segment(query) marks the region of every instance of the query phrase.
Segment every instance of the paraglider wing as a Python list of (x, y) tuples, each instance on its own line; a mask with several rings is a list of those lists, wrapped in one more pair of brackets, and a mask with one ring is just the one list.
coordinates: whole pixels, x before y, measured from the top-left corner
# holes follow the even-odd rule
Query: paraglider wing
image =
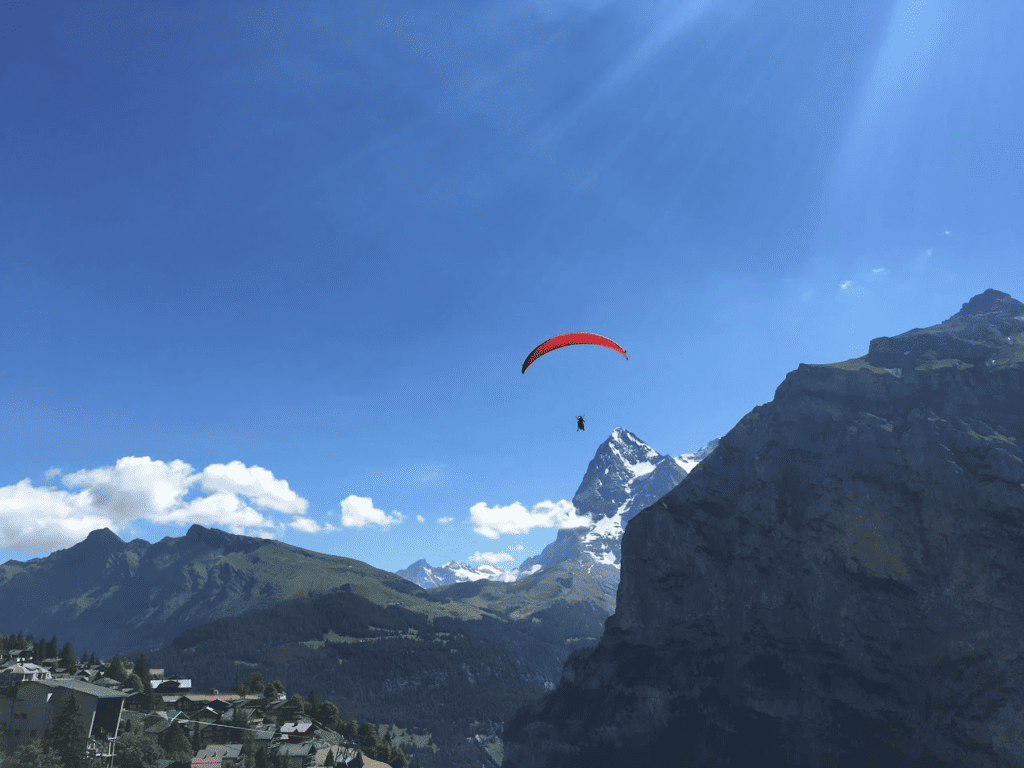
[(526, 369), (539, 357), (553, 350), (566, 346), (580, 344), (589, 344), (603, 346), (621, 353), (628, 361), (628, 355), (624, 349), (612, 340), (594, 333), (578, 332), (558, 335), (545, 341), (533, 350), (527, 357), (522, 366), (522, 372), (525, 373)]

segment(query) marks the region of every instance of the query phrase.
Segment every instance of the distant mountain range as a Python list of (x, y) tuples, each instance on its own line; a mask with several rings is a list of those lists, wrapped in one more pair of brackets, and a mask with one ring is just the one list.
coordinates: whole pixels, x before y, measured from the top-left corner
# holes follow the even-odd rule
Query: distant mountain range
[(626, 430), (617, 429), (598, 449), (573, 500), (578, 511), (592, 518), (589, 526), (559, 532), (554, 543), (515, 571), (455, 562), (433, 569), (423, 560), (396, 575), (354, 559), (318, 553), (278, 541), (234, 535), (194, 524), (183, 537), (166, 537), (153, 545), (140, 539), (126, 542), (108, 529), (96, 530), (78, 545), (27, 562), (9, 561), (0, 567), (0, 631), (70, 640), (78, 653), (92, 652), (102, 657), (145, 651), (151, 663), (192, 679), (199, 688), (231, 689), (234, 680), (259, 669), (267, 680), (282, 679), (290, 693), (311, 691), (365, 720), (413, 726), (432, 733), (434, 747), (416, 751), (416, 761), (427, 768), (497, 768), (501, 763), (501, 729), (517, 707), (553, 688), (571, 651), (596, 645), (615, 604), (622, 531), (639, 510), (659, 500), (713, 449), (717, 440), (693, 455), (663, 457)]
[(166, 537), (153, 545), (138, 538), (127, 544), (109, 529), (95, 530), (80, 544), (27, 562), (11, 560), (0, 566), (0, 631), (30, 633), (37, 638), (55, 635), (71, 640), (77, 652), (90, 651), (104, 657), (127, 648), (155, 647), (169, 642), (182, 631), (214, 619), (237, 616), (251, 609), (268, 607), (301, 596), (343, 589), (364, 593), (383, 603), (396, 603), (418, 588), (397, 576), (354, 559), (319, 553), (277, 541), (236, 535), (194, 524), (183, 537)]
[(183, 537), (166, 537), (153, 545), (139, 538), (127, 543), (107, 528), (91, 532), (82, 543), (27, 562), (12, 560), (0, 565), (0, 630), (35, 635), (70, 637), (76, 648), (107, 656), (127, 647), (155, 647), (167, 643), (184, 630), (215, 619), (240, 615), (248, 610), (269, 607), (297, 597), (343, 589), (361, 591), (382, 604), (401, 602), (414, 584), (426, 589), (482, 580), (509, 583), (557, 566), (586, 569), (609, 601), (601, 601), (612, 612), (617, 584), (622, 531), (631, 518), (677, 485), (717, 445), (717, 439), (696, 453), (673, 457), (661, 455), (626, 430), (616, 429), (597, 451), (572, 501), (580, 514), (591, 516), (591, 526), (559, 531), (554, 542), (514, 571), (487, 565), (471, 566), (455, 560), (434, 569), (423, 559), (394, 575), (357, 560), (315, 552), (278, 541), (234, 535), (194, 524)]
[(420, 559), (405, 569), (396, 572), (396, 574), (426, 589), (482, 579), (500, 582), (514, 582), (522, 575), (528, 575), (540, 569), (540, 565), (523, 574), (519, 569), (505, 570), (486, 564), (474, 567), (462, 562), (453, 560), (439, 567), (433, 567), (424, 559)]
[(505, 570), (486, 564), (474, 567), (455, 560), (434, 568), (423, 558), (396, 574), (427, 589), (434, 587), (483, 579), (502, 582), (511, 582), (552, 566), (572, 563), (594, 576), (606, 594), (614, 598), (619, 579), (622, 534), (627, 523), (644, 508), (651, 505), (673, 488), (719, 444), (717, 438), (696, 452), (673, 457), (660, 454), (627, 430), (617, 428), (597, 450), (573, 499), (578, 514), (589, 516), (592, 522), (588, 527), (559, 530), (555, 541), (544, 549), (541, 554), (528, 559), (517, 569)]

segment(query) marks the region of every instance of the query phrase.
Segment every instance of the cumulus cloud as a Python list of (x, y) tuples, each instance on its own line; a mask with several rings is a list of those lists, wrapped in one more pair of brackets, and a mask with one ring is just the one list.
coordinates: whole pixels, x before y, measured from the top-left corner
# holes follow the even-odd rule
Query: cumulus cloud
[(445, 524), (454, 521), (455, 517), (442, 517), (438, 518), (438, 523)]
[(416, 517), (417, 521), (421, 523), (425, 522), (425, 518), (421, 515), (417, 514)]
[(199, 478), (203, 489), (209, 492), (224, 492), (243, 495), (251, 499), (256, 505), (284, 513), (295, 514), (304, 514), (309, 504), (290, 489), (287, 481), (275, 478), (269, 470), (256, 466), (248, 467), (239, 461), (234, 461), (229, 464), (214, 464), (205, 468)]
[(362, 527), (371, 523), (385, 528), (391, 524), (400, 523), (403, 518), (402, 514), (396, 511), (389, 515), (379, 509), (374, 508), (371, 497), (360, 497), (351, 495), (340, 502), (342, 510), (342, 525), (348, 527)]
[(544, 501), (534, 505), (530, 511), (517, 501), (506, 507), (496, 506), (490, 507), (481, 501), (471, 507), (471, 518), (476, 533), (491, 539), (497, 539), (503, 534), (520, 534), (527, 533), (534, 528), (556, 528), (563, 529), (583, 527), (591, 524), (590, 516), (580, 516), (571, 502), (563, 500), (556, 502)]
[[(160, 524), (217, 526), (233, 533), (273, 538), (277, 521), (257, 508), (299, 516), (292, 526), (300, 530), (321, 530), (315, 522), (302, 517), (309, 504), (269, 471), (257, 466), (248, 467), (239, 462), (211, 465), (197, 474), (189, 464), (179, 460), (167, 462), (131, 456), (119, 459), (114, 465), (62, 474), (60, 469), (52, 468), (46, 471), (46, 479), (60, 478), (64, 489), (50, 486), (34, 487), (27, 478), (15, 485), (0, 487), (0, 539), (8, 548), (32, 551), (65, 548), (82, 540), (90, 531), (105, 527), (120, 533), (139, 520)], [(196, 484), (207, 494), (185, 501), (186, 495)]]

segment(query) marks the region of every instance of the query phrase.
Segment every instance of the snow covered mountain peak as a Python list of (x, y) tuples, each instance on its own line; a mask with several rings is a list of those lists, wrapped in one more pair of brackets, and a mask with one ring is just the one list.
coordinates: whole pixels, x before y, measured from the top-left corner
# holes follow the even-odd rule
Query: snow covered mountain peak
[(425, 559), (421, 559), (407, 568), (395, 574), (426, 588), (445, 586), (450, 584), (485, 579), (500, 582), (511, 582), (540, 569), (539, 565), (532, 569), (521, 569), (503, 570), (492, 565), (484, 564), (475, 567), (459, 561), (453, 560), (439, 567), (432, 567)]
[(718, 445), (716, 439), (698, 451), (674, 457), (660, 454), (628, 430), (616, 428), (598, 448), (572, 500), (579, 515), (591, 517), (591, 526), (559, 530), (555, 540), (538, 555), (525, 560), (518, 570), (505, 571), (490, 565), (470, 566), (455, 560), (435, 569), (422, 560), (396, 574), (427, 588), (460, 582), (484, 579), (508, 582), (558, 563), (574, 562), (594, 575), (607, 593), (614, 595), (617, 587), (622, 535), (627, 523), (645, 508), (652, 505), (684, 479), (689, 472)]

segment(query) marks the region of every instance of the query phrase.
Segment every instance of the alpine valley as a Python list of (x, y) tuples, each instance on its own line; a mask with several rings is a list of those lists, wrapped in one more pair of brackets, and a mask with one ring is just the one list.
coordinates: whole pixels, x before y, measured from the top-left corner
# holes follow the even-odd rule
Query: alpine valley
[(267, 681), (281, 679), (288, 693), (311, 691), (335, 703), (346, 716), (393, 725), (430, 738), (402, 745), (411, 761), (431, 768), (497, 766), (503, 761), (502, 729), (517, 708), (553, 689), (572, 650), (595, 646), (615, 605), (622, 533), (631, 519), (673, 489), (718, 443), (679, 457), (662, 456), (625, 429), (616, 429), (597, 451), (572, 501), (580, 514), (590, 516), (588, 527), (560, 530), (555, 541), (515, 572), (452, 562), (435, 569), (422, 560), (395, 575), (354, 559), (317, 553), (278, 541), (235, 535), (193, 524), (183, 537), (125, 542), (108, 529), (94, 531), (80, 544), (28, 562), (9, 561), (0, 567), (0, 631), (46, 637), (54, 634), (100, 656), (146, 654), (151, 665), (190, 679), (197, 688), (229, 690), (236, 679), (260, 670)]

